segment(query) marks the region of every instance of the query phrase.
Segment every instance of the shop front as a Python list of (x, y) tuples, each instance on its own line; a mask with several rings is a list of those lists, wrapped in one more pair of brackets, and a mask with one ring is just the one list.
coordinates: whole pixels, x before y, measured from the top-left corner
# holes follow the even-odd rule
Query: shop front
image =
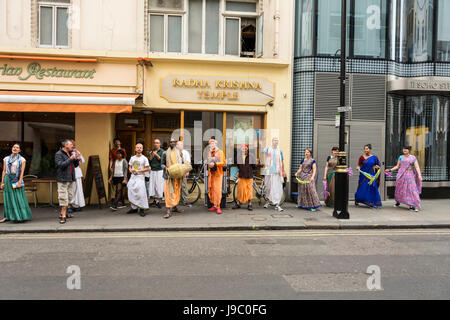
[(144, 150), (149, 151), (153, 148), (153, 141), (156, 137), (161, 140), (162, 148), (166, 149), (170, 138), (182, 139), (186, 150), (190, 150), (193, 164), (201, 164), (208, 140), (213, 137), (218, 141), (219, 147), (225, 151), (228, 164), (235, 164), (236, 151), (242, 142), (248, 143), (257, 156), (258, 161), (262, 161), (262, 151), (270, 142), (271, 137), (278, 137), (284, 153), (286, 170), (289, 170), (291, 113), (291, 85), (289, 64), (276, 60), (250, 62), (239, 59), (223, 59), (219, 61), (206, 57), (197, 59), (175, 59), (151, 57), (153, 68), (147, 68), (145, 76), (143, 107), (135, 108), (133, 114), (118, 115), (116, 119), (116, 131), (126, 148), (132, 151), (132, 147), (138, 139), (145, 142)]
[[(395, 166), (403, 145), (408, 145), (412, 147), (412, 152), (418, 160), (422, 171), (423, 179), (423, 197), (448, 197), (450, 186), (450, 147), (449, 132), (450, 114), (449, 110), (450, 104), (450, 82), (448, 78), (428, 77), (423, 78), (391, 79), (388, 83), (388, 91), (386, 131), (386, 145), (390, 146), (386, 151), (386, 167)], [(393, 194), (394, 181), (387, 181), (387, 194)]]
[[(59, 148), (60, 142), (65, 139), (75, 139), (77, 147), (87, 161), (90, 155), (99, 155), (105, 183), (107, 185), (108, 154), (115, 134), (114, 128), (115, 114), (131, 113), (138, 97), (137, 90), (137, 74), (136, 59), (118, 59), (98, 57), (92, 58), (16, 55), (11, 54), (0, 58), (0, 159), (10, 154), (12, 143), (19, 142), (22, 146), (22, 154), (27, 161), (25, 175), (51, 181), (55, 176), (54, 154)], [(50, 203), (49, 185), (38, 183), (37, 199), (41, 203)], [(52, 195), (53, 202), (57, 202), (56, 185)], [(92, 199), (95, 204), (97, 200), (94, 190)], [(81, 166), (85, 174), (87, 162)]]

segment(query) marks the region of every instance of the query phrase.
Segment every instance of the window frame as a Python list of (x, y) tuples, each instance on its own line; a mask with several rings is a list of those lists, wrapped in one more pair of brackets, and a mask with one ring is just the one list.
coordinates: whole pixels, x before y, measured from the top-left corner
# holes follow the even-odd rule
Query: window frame
[[(63, 49), (70, 48), (70, 29), (67, 30), (68, 44), (67, 46), (59, 45), (56, 44), (57, 38), (57, 9), (60, 8), (67, 9), (68, 20), (70, 17), (70, 10), (71, 4), (66, 3), (48, 2), (43, 1), (38, 3), (38, 47), (43, 48), (52, 48)], [(41, 8), (43, 7), (52, 8), (52, 45), (45, 45), (41, 44)]]
[[(162, 12), (158, 11), (149, 11), (148, 16), (148, 51), (152, 53), (170, 53), (181, 54), (185, 53), (185, 36), (183, 28), (184, 28), (185, 15), (179, 11), (169, 10), (172, 12)], [(168, 24), (169, 16), (181, 17), (181, 31), (180, 29), (181, 37), (181, 48), (180, 52), (176, 52), (168, 51), (168, 45), (169, 41), (168, 32)], [(150, 21), (152, 15), (163, 16), (163, 32), (164, 36), (163, 41), (163, 51), (151, 51), (151, 35), (150, 30), (151, 26)]]

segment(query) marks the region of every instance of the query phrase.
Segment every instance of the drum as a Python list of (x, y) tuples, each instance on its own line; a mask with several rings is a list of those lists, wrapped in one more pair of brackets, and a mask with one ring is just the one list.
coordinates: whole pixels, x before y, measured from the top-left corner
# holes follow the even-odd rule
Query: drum
[(178, 179), (183, 178), (186, 174), (192, 170), (192, 166), (189, 164), (174, 164), (168, 168), (168, 174), (170, 178), (174, 179)]

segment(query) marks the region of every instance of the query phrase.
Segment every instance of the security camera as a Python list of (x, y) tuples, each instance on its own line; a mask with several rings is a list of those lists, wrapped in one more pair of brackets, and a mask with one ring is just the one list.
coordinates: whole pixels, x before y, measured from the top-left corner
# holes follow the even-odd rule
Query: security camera
[(268, 104), (271, 108), (274, 104), (272, 101), (268, 103)]

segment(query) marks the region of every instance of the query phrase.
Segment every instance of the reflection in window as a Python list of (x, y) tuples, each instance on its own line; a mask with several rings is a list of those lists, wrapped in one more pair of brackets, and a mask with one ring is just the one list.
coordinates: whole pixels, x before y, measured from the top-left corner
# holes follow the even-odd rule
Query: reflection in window
[[(340, 45), (341, 25), (341, 0), (318, 0), (317, 27), (317, 51), (318, 55), (322, 55), (339, 56), (341, 44)], [(348, 15), (347, 18), (347, 54), (348, 52), (349, 36), (348, 27), (350, 19)], [(347, 10), (349, 9), (350, 1), (347, 1)]]
[(40, 177), (54, 177), (56, 172), (54, 161), (54, 156), (59, 147), (61, 141), (68, 138), (73, 139), (75, 135), (74, 132), (74, 114), (70, 113), (23, 113), (23, 119), (20, 113), (1, 113), (0, 114), (0, 135), (1, 139), (0, 144), (0, 158), (10, 154), (11, 148), (13, 142), (21, 142), (22, 146), (22, 155), (27, 161), (27, 166), (25, 170), (26, 175), (31, 174)]
[(430, 61), (432, 57), (433, 21), (433, 0), (418, 0), (408, 1), (392, 0), (391, 5), (391, 59), (402, 62), (417, 62)]
[(354, 25), (353, 29), (354, 35), (354, 49), (353, 56), (359, 56), (381, 58), (385, 58), (386, 34), (386, 0), (359, 0), (354, 2), (354, 11), (353, 15), (354, 21)]
[(449, 181), (448, 165), (449, 155), (448, 143), (449, 145), (448, 127), (450, 116), (449, 112), (450, 98), (432, 95), (414, 96), (409, 96), (405, 97), (396, 95), (389, 95), (388, 99), (387, 120), (386, 145), (392, 146), (386, 149), (386, 165), (390, 167), (394, 166), (397, 162), (398, 157), (402, 154), (402, 146), (407, 145), (412, 146), (412, 152), (417, 158), (422, 169), (424, 181)]
[(445, 61), (450, 62), (450, 1), (439, 1), (438, 4), (437, 39), (437, 44), (436, 42), (437, 49), (437, 53), (436, 60), (441, 61)]
[(314, 24), (314, 17), (315, 15), (314, 10), (314, 0), (297, 0), (296, 15), (296, 29), (295, 52), (295, 56), (309, 56), (313, 55)]

